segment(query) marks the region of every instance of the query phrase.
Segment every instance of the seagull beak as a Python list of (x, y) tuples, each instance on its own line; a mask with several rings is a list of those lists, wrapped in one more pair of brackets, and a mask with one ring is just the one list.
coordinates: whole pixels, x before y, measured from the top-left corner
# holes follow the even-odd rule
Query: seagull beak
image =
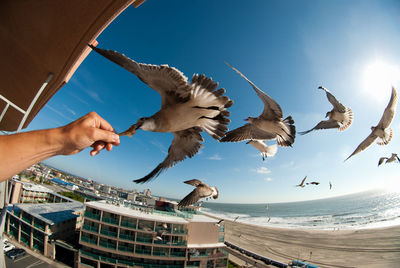
[(250, 139), (248, 142), (245, 143), (248, 144), (252, 141)]

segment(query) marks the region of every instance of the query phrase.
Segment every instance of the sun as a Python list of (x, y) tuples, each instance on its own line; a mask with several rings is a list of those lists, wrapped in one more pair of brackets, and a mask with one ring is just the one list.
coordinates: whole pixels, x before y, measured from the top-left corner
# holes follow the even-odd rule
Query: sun
[(366, 65), (363, 74), (363, 84), (362, 88), (363, 92), (376, 101), (380, 102), (386, 99), (390, 94), (390, 88), (397, 85), (400, 81), (400, 66), (396, 65), (386, 62), (382, 60), (376, 60)]

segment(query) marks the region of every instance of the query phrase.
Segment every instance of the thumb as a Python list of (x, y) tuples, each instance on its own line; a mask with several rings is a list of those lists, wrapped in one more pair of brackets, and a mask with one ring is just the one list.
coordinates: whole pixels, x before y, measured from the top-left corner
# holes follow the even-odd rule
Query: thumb
[(93, 134), (93, 138), (95, 142), (98, 141), (103, 141), (107, 143), (119, 143), (119, 136), (116, 134), (114, 132), (96, 128)]

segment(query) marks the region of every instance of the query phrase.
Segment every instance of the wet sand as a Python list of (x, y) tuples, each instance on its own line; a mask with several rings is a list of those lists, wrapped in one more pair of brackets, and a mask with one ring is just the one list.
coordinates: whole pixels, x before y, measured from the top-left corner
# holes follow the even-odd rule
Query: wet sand
[(400, 226), (384, 228), (353, 230), (341, 230), (329, 231), (301, 229), (289, 229), (258, 226), (225, 220), (225, 240), (239, 246), (269, 258), (287, 263), (295, 259), (304, 260), (322, 267), (400, 267)]

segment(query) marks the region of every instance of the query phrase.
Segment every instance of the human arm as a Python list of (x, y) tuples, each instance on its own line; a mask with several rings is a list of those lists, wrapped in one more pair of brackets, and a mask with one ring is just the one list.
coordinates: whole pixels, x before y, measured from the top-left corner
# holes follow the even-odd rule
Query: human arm
[(16, 134), (0, 136), (0, 182), (5, 180), (16, 174), (20, 171), (36, 163), (56, 155), (70, 155), (75, 154), (90, 146), (93, 148), (90, 153), (91, 157), (97, 154), (104, 148), (109, 151), (112, 149), (113, 145), (119, 145), (119, 137), (109, 123), (94, 112), (88, 114), (65, 126), (57, 128), (26, 132)]

